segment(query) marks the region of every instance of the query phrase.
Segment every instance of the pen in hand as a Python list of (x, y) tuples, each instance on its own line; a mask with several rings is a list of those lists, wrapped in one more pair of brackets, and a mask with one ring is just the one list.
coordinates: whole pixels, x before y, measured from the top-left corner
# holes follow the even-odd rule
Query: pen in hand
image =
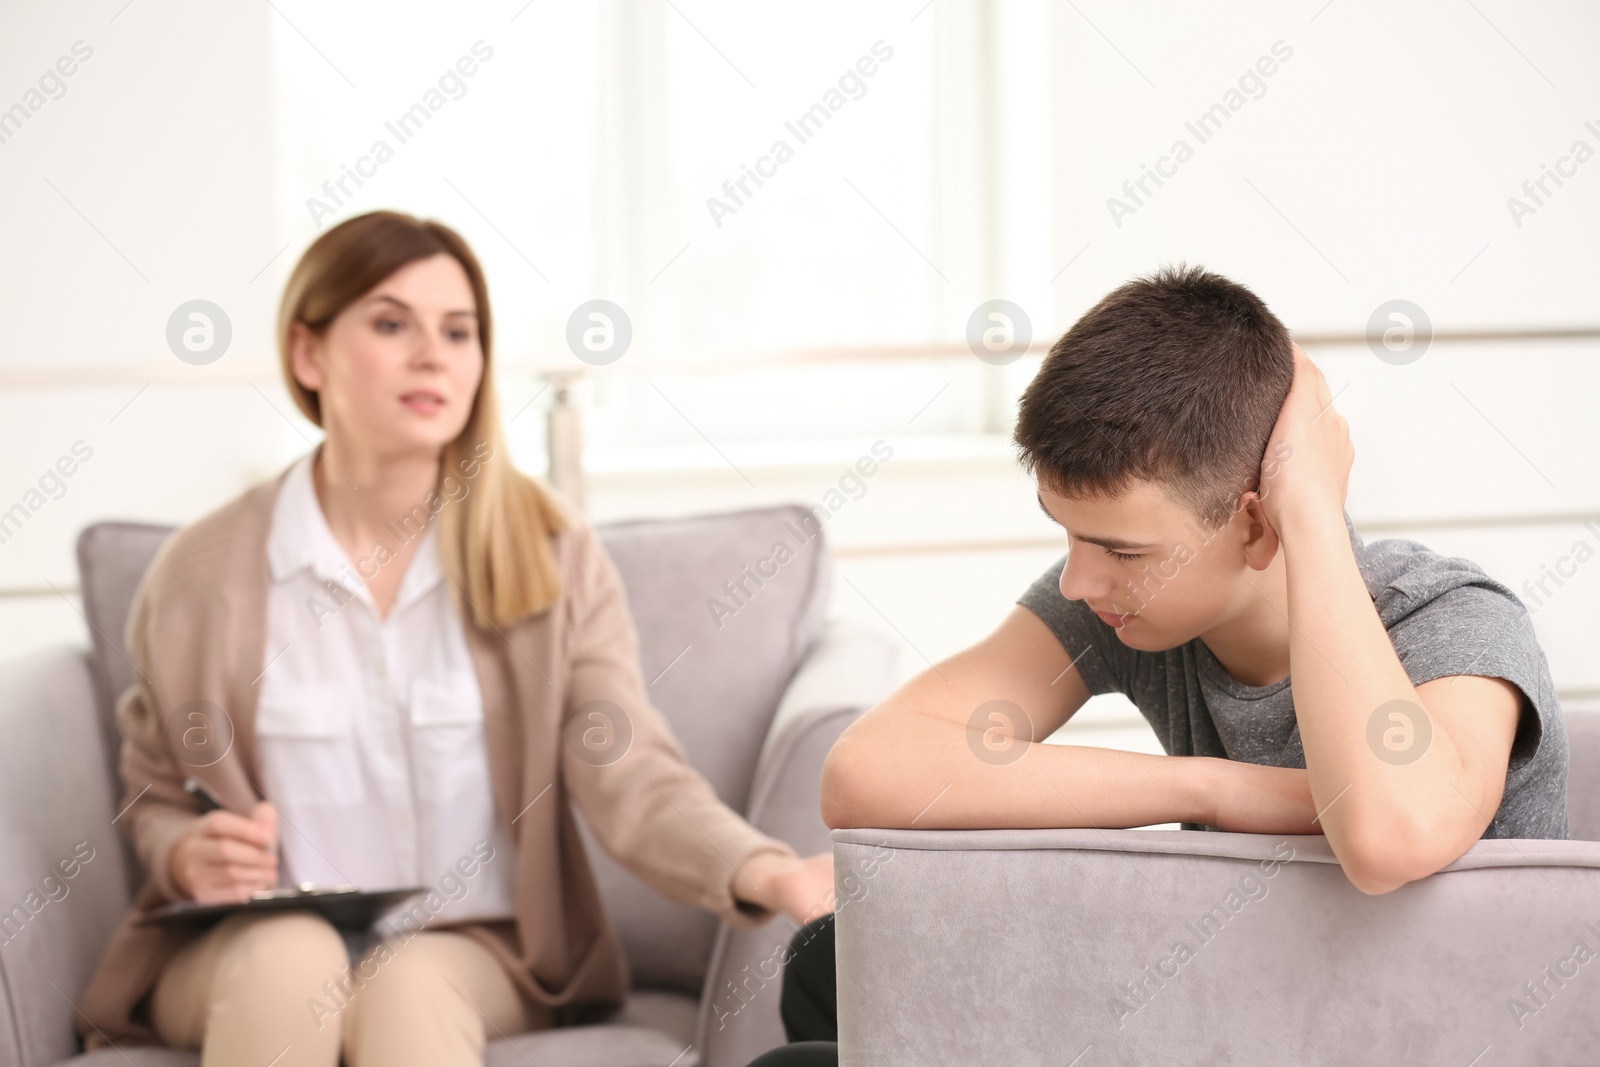
[(195, 777), (188, 777), (182, 787), (196, 799), (203, 813), (174, 843), (167, 858), (174, 887), (191, 899), (208, 903), (247, 899), (255, 891), (273, 888), (278, 882), (277, 810), (265, 799), (255, 804), (248, 815), (230, 812), (215, 791)]
[(216, 810), (226, 810), (226, 807), (216, 793), (196, 777), (191, 776), (186, 778), (183, 784), (184, 789), (196, 798), (200, 804), (203, 812), (208, 812)]
[[(227, 807), (216, 793), (202, 781), (192, 775), (185, 779), (183, 788), (200, 802), (203, 814), (219, 810), (228, 811)], [(277, 842), (275, 838), (267, 845), (269, 851), (277, 852)], [(260, 818), (260, 814), (253, 814), (250, 818)], [(255, 809), (259, 813), (260, 805)]]

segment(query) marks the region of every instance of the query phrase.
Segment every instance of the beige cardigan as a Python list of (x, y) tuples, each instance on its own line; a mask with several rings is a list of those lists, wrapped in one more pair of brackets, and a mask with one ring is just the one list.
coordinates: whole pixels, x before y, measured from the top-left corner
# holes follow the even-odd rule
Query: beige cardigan
[[(626, 963), (605, 912), (568, 801), (575, 801), (600, 844), (635, 874), (672, 899), (701, 906), (739, 927), (754, 927), (772, 914), (733, 898), (734, 871), (759, 851), (795, 855), (789, 845), (761, 834), (719, 800), (703, 776), (693, 769), (642, 685), (636, 634), (619, 576), (592, 526), (560, 492), (545, 488), (570, 525), (552, 539), (564, 591), (552, 608), (499, 631), (464, 623), (483, 698), (485, 738), (497, 818), (512, 825), (516, 920), (453, 927), (488, 946), (526, 997), (560, 1010), (621, 1002), (628, 986)], [(231, 810), (244, 812), (263, 795), (254, 727), (259, 677), (269, 667), (264, 648), (269, 573), (266, 546), (274, 503), (286, 470), (176, 533), (162, 547), (140, 583), (125, 634), (131, 660), (141, 677), (118, 700), (126, 810), (119, 820), (149, 875), (108, 946), (79, 1004), (78, 1024), (90, 1050), (114, 1042), (157, 1042), (157, 1035), (134, 1011), (172, 955), (194, 934), (136, 923), (141, 914), (181, 895), (170, 882), (169, 849), (200, 812), (181, 782), (191, 773), (213, 788)], [(562, 739), (565, 716), (591, 699), (606, 699), (626, 710), (633, 730), (631, 748), (608, 767), (577, 759)], [(169, 716), (193, 699), (222, 707), (235, 735), (225, 755), (204, 768), (179, 760)]]

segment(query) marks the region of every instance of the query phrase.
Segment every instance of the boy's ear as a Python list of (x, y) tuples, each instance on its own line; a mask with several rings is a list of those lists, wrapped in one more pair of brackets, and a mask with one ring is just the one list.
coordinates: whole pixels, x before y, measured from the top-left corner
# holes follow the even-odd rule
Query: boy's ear
[(1251, 490), (1242, 494), (1239, 500), (1237, 510), (1246, 513), (1246, 538), (1243, 545), (1247, 564), (1257, 570), (1263, 570), (1270, 565), (1277, 553), (1280, 541), (1278, 534), (1268, 518), (1262, 505), (1261, 494), (1257, 491)]

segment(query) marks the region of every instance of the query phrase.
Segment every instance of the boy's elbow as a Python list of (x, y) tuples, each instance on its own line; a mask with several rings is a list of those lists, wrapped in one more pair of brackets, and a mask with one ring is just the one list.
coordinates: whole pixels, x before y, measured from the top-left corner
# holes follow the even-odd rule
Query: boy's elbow
[(1399, 833), (1392, 827), (1361, 835), (1359, 840), (1339, 851), (1340, 863), (1352, 885), (1366, 895), (1384, 895), (1409, 883), (1432, 875), (1452, 861), (1459, 853), (1446, 855), (1437, 847), (1442, 835), (1418, 830), (1411, 834)]
[(1375, 896), (1387, 894), (1415, 879), (1380, 865), (1350, 863), (1342, 865), (1348, 879), (1354, 887), (1364, 894)]
[(831, 829), (852, 829), (870, 824), (864, 817), (865, 804), (862, 769), (847, 738), (840, 738), (825, 757), (821, 775), (821, 812), (824, 823)]

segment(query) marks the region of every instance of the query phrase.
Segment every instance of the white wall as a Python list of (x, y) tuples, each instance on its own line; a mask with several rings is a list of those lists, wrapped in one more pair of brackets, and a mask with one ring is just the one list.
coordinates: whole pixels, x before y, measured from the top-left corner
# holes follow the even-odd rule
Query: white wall
[(275, 294), (257, 275), (277, 251), (271, 208), (273, 144), (267, 6), (117, 3), (7, 5), (0, 13), (0, 105), (9, 109), (76, 43), (89, 57), (77, 66), (59, 99), (46, 99), (0, 147), (0, 322), (0, 509), (16, 504), (79, 441), (93, 454), (0, 550), (0, 590), (31, 595), (0, 598), (0, 643), (9, 653), (60, 640), (87, 640), (74, 595), (63, 599), (50, 588), (75, 589), (73, 542), (79, 528), (98, 517), (182, 519), (236, 491), (242, 478), (266, 470), (300, 438), (248, 387), (211, 385), (219, 367), (191, 367), (176, 360), (165, 343), (166, 320), (177, 305), (200, 296), (227, 308), (239, 350), (259, 350), (268, 337)]
[[(788, 347), (955, 345), (975, 301), (1002, 296), (1028, 307), (1037, 339), (1049, 341), (1111, 286), (1168, 260), (1198, 261), (1251, 284), (1299, 333), (1360, 335), (1375, 307), (1397, 297), (1421, 304), (1438, 330), (1597, 325), (1600, 161), (1586, 162), (1518, 227), (1505, 202), (1582, 140), (1600, 150), (1600, 70), (1592, 62), (1600, 15), (1592, 5), (1310, 3), (1230, 5), (1005, 2), (764, 7), (714, 3), (400, 5), (393, 15), (295, 2), (188, 5), (12, 5), (0, 12), (0, 108), (81, 39), (94, 54), (1, 150), (0, 507), (10, 506), (79, 439), (95, 454), (0, 552), (0, 645), (12, 652), (85, 635), (73, 601), (75, 532), (99, 517), (185, 522), (286, 463), (316, 437), (274, 382), (271, 318), (288, 267), (322, 227), (305, 202), (479, 38), (496, 56), (340, 213), (393, 205), (440, 217), (463, 231), (489, 266), (509, 412), (539, 393), (535, 365), (579, 366), (561, 341), (568, 309), (593, 295), (624, 299), (640, 323), (639, 350), (577, 390), (587, 412), (596, 519), (815, 500), (875, 438), (897, 453), (829, 526), (841, 559), (836, 611), (894, 627), (919, 663), (950, 653), (988, 629), (1060, 549), (1004, 445), (1012, 403), (1037, 361), (992, 370), (962, 355), (914, 364), (841, 361), (816, 370), (718, 377), (671, 372), (686, 357), (758, 360)], [(1359, 526), (1471, 557), (1517, 590), (1568, 551), (1600, 509), (1595, 456), (1600, 343), (1594, 341), (1438, 342), (1416, 363), (1392, 367), (1361, 346), (1312, 345), (1358, 443), (1349, 509)], [(892, 42), (896, 58), (724, 228), (711, 223), (703, 201), (878, 38)], [(1600, 692), (1600, 580), (1589, 566), (1542, 604), (1534, 619), (1563, 694)], [(1280, 39), (1294, 54), (1119, 227), (1107, 205)], [(180, 364), (163, 340), (171, 310), (196, 296), (221, 304), (234, 326), (230, 352), (208, 368)], [(541, 472), (544, 394), (513, 426), (519, 463)], [(1100, 701), (1082, 724), (1133, 722), (1128, 707)], [(1152, 743), (1133, 728), (1118, 743)]]

